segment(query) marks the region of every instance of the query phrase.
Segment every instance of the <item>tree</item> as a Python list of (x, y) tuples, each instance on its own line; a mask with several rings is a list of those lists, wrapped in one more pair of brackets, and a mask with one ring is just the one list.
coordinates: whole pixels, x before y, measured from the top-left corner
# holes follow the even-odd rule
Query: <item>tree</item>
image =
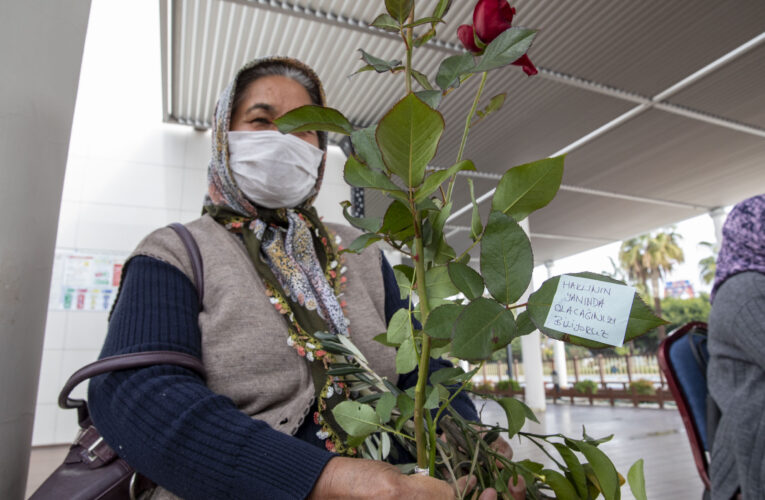
[(711, 284), (714, 280), (718, 250), (715, 245), (709, 242), (700, 242), (698, 245), (709, 249), (713, 254), (701, 259), (698, 263), (701, 280), (707, 285)]
[[(651, 234), (641, 235), (623, 242), (619, 252), (619, 261), (622, 267), (633, 282), (642, 287), (643, 292), (648, 293), (647, 282), (651, 281), (651, 293), (657, 315), (661, 316), (661, 298), (659, 292), (659, 283), (672, 269), (674, 264), (684, 262), (684, 254), (678, 243), (681, 236), (672, 229)], [(666, 337), (666, 329), (661, 325), (658, 330), (660, 340)]]

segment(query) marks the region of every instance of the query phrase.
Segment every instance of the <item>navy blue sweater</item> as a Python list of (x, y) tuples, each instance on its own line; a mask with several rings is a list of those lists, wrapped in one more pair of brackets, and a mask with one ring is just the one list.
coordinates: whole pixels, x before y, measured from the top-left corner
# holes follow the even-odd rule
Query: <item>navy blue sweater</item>
[[(238, 498), (264, 498), (271, 499), (304, 498), (309, 494), (327, 461), (334, 456), (325, 450), (315, 434), (318, 428), (309, 417), (293, 437), (274, 430), (264, 422), (255, 420), (238, 410), (230, 399), (209, 390), (200, 377), (191, 371), (177, 366), (161, 365), (141, 369), (111, 373), (92, 379), (89, 390), (89, 404), (93, 420), (109, 444), (138, 471), (185, 499)], [(133, 352), (156, 350), (175, 350), (201, 357), (201, 334), (197, 325), (198, 299), (195, 287), (181, 271), (170, 265), (147, 256), (136, 256), (127, 265), (118, 301), (113, 311), (101, 357)], [(382, 271), (385, 287), (385, 311), (387, 320), (408, 302), (401, 300), (391, 266), (383, 259)], [(467, 397), (461, 394), (451, 403), (459, 413), (468, 419), (477, 420), (475, 409)], [(400, 376), (398, 386), (403, 389), (415, 386), (417, 370)], [(432, 360), (430, 371), (451, 365), (445, 360)]]

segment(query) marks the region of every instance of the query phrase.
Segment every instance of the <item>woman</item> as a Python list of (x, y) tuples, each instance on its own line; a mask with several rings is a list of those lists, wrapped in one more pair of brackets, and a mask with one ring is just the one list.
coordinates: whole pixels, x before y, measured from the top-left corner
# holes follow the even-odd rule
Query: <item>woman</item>
[[(160, 485), (150, 498), (310, 498), (452, 498), (452, 488), (444, 482), (429, 477), (401, 475), (394, 466), (381, 462), (342, 457), (342, 439), (332, 424), (331, 407), (346, 396), (344, 388), (328, 379), (322, 361), (325, 355), (312, 333), (322, 331), (351, 336), (377, 373), (405, 388), (415, 385), (416, 373), (395, 375), (395, 352), (371, 340), (403, 305), (393, 273), (379, 250), (370, 248), (360, 255), (338, 253), (338, 245), (352, 240), (359, 232), (347, 227), (322, 224), (311, 204), (321, 184), (327, 140), (325, 133), (307, 132), (287, 136), (277, 132), (272, 120), (299, 106), (325, 103), (320, 81), (313, 71), (296, 60), (276, 58), (254, 61), (244, 66), (218, 100), (212, 134), (213, 147), (203, 216), (187, 225), (198, 243), (204, 262), (205, 297), (200, 311), (190, 263), (177, 236), (167, 228), (156, 231), (141, 242), (126, 264), (122, 285), (101, 356), (152, 350), (176, 350), (202, 357), (208, 373), (206, 384), (192, 372), (176, 366), (158, 366), (94, 378), (89, 393), (92, 418), (109, 444), (136, 469)], [(452, 405), (466, 418), (477, 419), (472, 403), (462, 395)], [(438, 361), (430, 369), (441, 368), (446, 362)]]
[(710, 393), (722, 411), (712, 448), (710, 471), (712, 499), (729, 500), (739, 491), (743, 499), (765, 498), (765, 366), (765, 193), (746, 200), (736, 205), (728, 216), (723, 228), (723, 243), (718, 257), (709, 323), (709, 342), (710, 360), (707, 377)]

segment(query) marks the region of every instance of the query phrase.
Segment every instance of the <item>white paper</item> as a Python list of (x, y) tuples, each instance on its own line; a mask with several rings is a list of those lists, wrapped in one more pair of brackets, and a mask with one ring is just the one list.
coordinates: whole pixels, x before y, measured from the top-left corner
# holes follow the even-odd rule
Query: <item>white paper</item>
[(635, 292), (633, 287), (573, 276), (561, 275), (558, 286), (545, 323), (545, 327), (583, 338), (615, 346), (622, 346)]

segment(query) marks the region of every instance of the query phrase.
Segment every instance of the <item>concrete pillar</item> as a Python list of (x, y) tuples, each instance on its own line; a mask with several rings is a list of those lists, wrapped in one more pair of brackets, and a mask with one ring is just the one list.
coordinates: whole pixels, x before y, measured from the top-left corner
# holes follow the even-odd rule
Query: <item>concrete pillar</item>
[(0, 386), (0, 499), (15, 500), (24, 498), (51, 275), (59, 211), (72, 122), (90, 6), (90, 0), (74, 2), (50, 2), (46, 0), (27, 0), (22, 2), (1, 2), (0, 7), (0, 67), (4, 68), (0, 82), (0, 235)]
[[(558, 375), (560, 388), (563, 389), (568, 388), (567, 367), (565, 349), (565, 345), (562, 341), (556, 340), (552, 340), (553, 346), (554, 369)], [(547, 279), (552, 278), (553, 274), (552, 269), (553, 265), (553, 261), (547, 261), (544, 263), (547, 273)]]
[[(543, 375), (542, 355), (540, 341), (540, 332), (536, 330), (530, 334), (521, 337), (521, 342), (525, 380), (525, 403), (532, 409), (536, 411), (545, 411), (546, 405)], [(529, 288), (518, 302), (523, 303), (527, 301), (533, 286), (533, 280)], [(527, 218), (519, 223), (526, 233), (529, 234), (529, 223)]]
[(719, 249), (722, 242), (722, 228), (726, 217), (726, 213), (723, 207), (719, 207), (712, 209), (709, 213), (709, 215), (712, 219), (714, 226), (716, 241), (714, 242), (715, 248)]

